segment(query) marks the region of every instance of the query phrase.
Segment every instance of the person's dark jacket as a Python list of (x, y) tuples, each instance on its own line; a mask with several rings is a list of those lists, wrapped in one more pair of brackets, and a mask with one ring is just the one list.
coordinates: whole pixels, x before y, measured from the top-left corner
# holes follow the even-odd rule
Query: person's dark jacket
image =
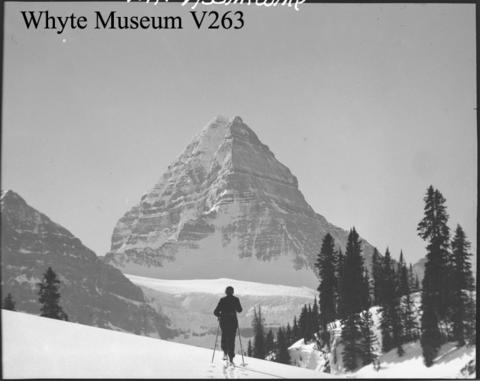
[(222, 298), (221, 298), (218, 304), (213, 313), (219, 318), (222, 323), (222, 321), (231, 320), (237, 322), (237, 318), (236, 313), (242, 312), (242, 308), (240, 302), (238, 298), (232, 295), (228, 295)]

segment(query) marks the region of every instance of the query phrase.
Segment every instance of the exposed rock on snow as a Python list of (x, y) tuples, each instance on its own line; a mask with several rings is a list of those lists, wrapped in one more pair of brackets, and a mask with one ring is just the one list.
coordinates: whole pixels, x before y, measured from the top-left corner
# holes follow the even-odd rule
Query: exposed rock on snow
[(16, 192), (8, 191), (1, 197), (1, 253), (2, 295), (12, 294), (18, 310), (36, 314), (40, 313), (37, 284), (48, 267), (52, 267), (61, 280), (60, 291), (61, 295), (60, 304), (68, 316), (69, 320), (95, 326), (127, 331), (153, 336), (170, 337), (173, 333), (167, 326), (167, 319), (146, 303), (142, 290), (127, 279), (118, 269), (106, 264), (67, 230), (30, 206)]
[[(168, 168), (154, 188), (142, 197), (139, 203), (119, 220), (113, 232), (110, 252), (104, 260), (131, 274), (169, 279), (213, 278), (226, 277), (255, 281), (316, 287), (318, 281), (312, 269), (324, 235), (328, 232), (335, 238), (337, 245), (345, 247), (347, 232), (331, 224), (311, 208), (298, 188), (298, 181), (288, 168), (277, 160), (271, 151), (239, 117), (229, 119), (219, 116), (209, 123)], [(372, 247), (364, 241), (364, 252), (369, 264)]]

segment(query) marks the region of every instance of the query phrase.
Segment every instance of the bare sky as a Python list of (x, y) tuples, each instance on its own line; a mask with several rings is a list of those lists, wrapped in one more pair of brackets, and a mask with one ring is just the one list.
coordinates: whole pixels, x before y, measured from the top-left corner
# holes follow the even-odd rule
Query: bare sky
[[(396, 258), (402, 248), (408, 261), (415, 261), (425, 254), (424, 244), (416, 234), (416, 225), (422, 217), (424, 192), (431, 183), (445, 195), (452, 229), (460, 222), (475, 248), (476, 222), (476, 188), (475, 5), (304, 4), (298, 13), (290, 9), (245, 7), (245, 27), (238, 31), (197, 31), (186, 8), (178, 4), (76, 3), (5, 3), (2, 176), (2, 188), (15, 190), (30, 204), (70, 230), (99, 255), (108, 252), (112, 230), (118, 219), (145, 194), (203, 126), (216, 115), (241, 116), (283, 164), (289, 167), (299, 180), (299, 186), (309, 204), (331, 222), (345, 229), (355, 226), (360, 234), (383, 252), (388, 245)], [(118, 10), (119, 14), (183, 16), (184, 30), (143, 31), (69, 30), (59, 35), (52, 31), (26, 30), (19, 10), (48, 10), (54, 15), (85, 14), (93, 25), (93, 10)]]

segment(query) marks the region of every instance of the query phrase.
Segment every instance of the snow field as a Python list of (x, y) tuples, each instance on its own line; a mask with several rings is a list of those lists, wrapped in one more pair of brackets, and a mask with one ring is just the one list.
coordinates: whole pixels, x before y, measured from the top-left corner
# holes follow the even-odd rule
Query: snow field
[[(232, 369), (225, 369), (222, 365), (222, 353), (218, 350), (215, 355), (215, 362), (211, 364), (212, 350), (126, 333), (61, 321), (18, 312), (2, 310), (3, 370), (3, 378), (330, 378), (331, 375), (291, 366), (245, 357), (246, 368), (239, 366)], [(237, 365), (241, 365), (241, 356), (236, 356), (235, 361)]]

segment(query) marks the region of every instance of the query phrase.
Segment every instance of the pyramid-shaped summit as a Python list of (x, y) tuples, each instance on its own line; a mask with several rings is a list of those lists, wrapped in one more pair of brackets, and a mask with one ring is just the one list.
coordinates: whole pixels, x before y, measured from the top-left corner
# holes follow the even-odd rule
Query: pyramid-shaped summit
[[(139, 203), (119, 220), (113, 232), (111, 250), (104, 260), (128, 273), (170, 279), (217, 278), (225, 277), (246, 280), (296, 285), (316, 286), (318, 281), (314, 271), (314, 263), (324, 235), (328, 232), (335, 238), (338, 246), (345, 247), (347, 232), (329, 223), (312, 209), (299, 190), (297, 179), (286, 166), (279, 162), (269, 148), (260, 141), (254, 131), (237, 116), (231, 119), (216, 117), (197, 135), (184, 151), (168, 168), (154, 188), (142, 197)], [(374, 249), (365, 241), (364, 250), (368, 257)]]

